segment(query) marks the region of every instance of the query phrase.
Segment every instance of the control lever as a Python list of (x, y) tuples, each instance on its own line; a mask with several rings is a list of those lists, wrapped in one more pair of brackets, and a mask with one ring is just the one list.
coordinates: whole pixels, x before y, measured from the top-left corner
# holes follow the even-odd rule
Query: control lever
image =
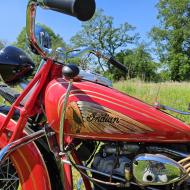
[(109, 57), (111, 58), (107, 61), (119, 69), (125, 72), (126, 74), (128, 70), (127, 70), (126, 66), (116, 60), (112, 57)]

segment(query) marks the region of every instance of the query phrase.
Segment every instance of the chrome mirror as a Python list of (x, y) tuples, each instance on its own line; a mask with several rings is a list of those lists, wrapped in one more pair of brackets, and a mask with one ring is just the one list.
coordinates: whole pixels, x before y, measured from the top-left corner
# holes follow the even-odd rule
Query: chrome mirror
[[(52, 50), (51, 47), (51, 39), (50, 35), (46, 29), (45, 28), (45, 27), (39, 24), (36, 24), (35, 27), (35, 34), (34, 34), (38, 45), (43, 51), (49, 54), (49, 52), (50, 54)], [(32, 51), (37, 54), (39, 53), (34, 49), (32, 48), (34, 47), (31, 47)]]
[(90, 19), (93, 15), (94, 14), (96, 5), (95, 4), (95, 0), (87, 0), (89, 1), (83, 0), (53, 0), (55, 1), (49, 0), (29, 0), (27, 8), (27, 13), (26, 30), (30, 46), (34, 49), (35, 49), (36, 53), (40, 55), (44, 58), (47, 58), (47, 52), (42, 48), (40, 44), (38, 44), (38, 40), (35, 35), (35, 21), (37, 5), (43, 8), (49, 9), (63, 13), (73, 16), (77, 18), (82, 21), (86, 21)]
[(41, 46), (42, 47), (49, 49), (51, 49), (51, 38), (48, 32), (47, 31), (42, 25), (38, 24), (35, 26), (35, 34), (36, 38), (38, 41), (38, 42)]

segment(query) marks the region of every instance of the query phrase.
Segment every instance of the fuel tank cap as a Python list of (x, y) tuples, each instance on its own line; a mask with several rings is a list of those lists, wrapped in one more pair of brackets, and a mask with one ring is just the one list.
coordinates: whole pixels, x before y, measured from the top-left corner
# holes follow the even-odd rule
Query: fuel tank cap
[(62, 71), (64, 76), (69, 79), (73, 79), (75, 77), (79, 74), (79, 67), (74, 64), (71, 64), (64, 66)]

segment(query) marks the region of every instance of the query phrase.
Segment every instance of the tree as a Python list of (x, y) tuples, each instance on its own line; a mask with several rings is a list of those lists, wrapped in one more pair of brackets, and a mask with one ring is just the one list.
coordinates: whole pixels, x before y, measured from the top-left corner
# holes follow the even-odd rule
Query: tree
[[(137, 34), (133, 35), (129, 35), (129, 32), (134, 30), (135, 28), (126, 22), (126, 23), (122, 24), (118, 27), (115, 27), (113, 22), (113, 18), (109, 16), (104, 15), (104, 14), (103, 10), (98, 10), (95, 14), (93, 18), (89, 21), (82, 24), (82, 30), (78, 32), (75, 36), (72, 37), (71, 41), (75, 46), (79, 46), (90, 47), (101, 50), (103, 53), (108, 54), (111, 56), (115, 56), (117, 52), (118, 49), (119, 51), (122, 47), (126, 48), (128, 44), (133, 44), (137, 38)], [(108, 64), (108, 70), (111, 71), (111, 68)], [(99, 58), (99, 63), (101, 64), (100, 60)]]
[(169, 68), (171, 75), (171, 79), (175, 81), (190, 80), (190, 29), (189, 31), (190, 25), (190, 4), (189, 0), (160, 0), (157, 5), (158, 11), (158, 18), (160, 21), (160, 27), (155, 27), (152, 29), (150, 34), (156, 45), (156, 48), (160, 58), (160, 60), (163, 64)]
[(1, 40), (0, 41), (0, 50), (5, 47), (6, 44), (5, 41)]
[[(19, 48), (23, 49), (26, 52), (31, 56), (33, 60), (36, 64), (37, 66), (40, 63), (41, 57), (32, 53), (29, 48), (27, 43), (26, 32), (26, 28), (24, 27), (20, 33), (17, 38), (17, 41), (13, 44)], [(52, 49), (56, 49), (58, 47), (66, 47), (66, 44), (60, 36), (59, 34), (55, 34), (52, 29), (46, 26), (47, 25), (40, 24), (49, 34), (51, 39)]]
[[(116, 55), (116, 59), (122, 63), (126, 66), (128, 71), (127, 74), (127, 79), (136, 78), (140, 78), (141, 80), (148, 81), (157, 80), (157, 72), (158, 64), (154, 62), (151, 56), (149, 49), (148, 49), (146, 44), (140, 44), (135, 48), (130, 50), (122, 51)], [(122, 78), (125, 78), (125, 75), (121, 72), (115, 69), (114, 70), (113, 74), (114, 72), (113, 78), (116, 80), (118, 80)]]

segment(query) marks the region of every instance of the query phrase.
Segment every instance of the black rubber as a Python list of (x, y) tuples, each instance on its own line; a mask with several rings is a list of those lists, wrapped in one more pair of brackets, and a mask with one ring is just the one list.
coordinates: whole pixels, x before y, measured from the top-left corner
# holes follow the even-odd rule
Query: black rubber
[(7, 46), (0, 51), (0, 74), (2, 78), (5, 82), (10, 84), (14, 84), (24, 77), (30, 76), (33, 71), (35, 67), (35, 65), (34, 63), (28, 55), (22, 50), (16, 47), (12, 46)]
[(77, 65), (73, 64), (69, 64), (69, 65), (64, 66), (62, 72), (65, 77), (69, 79), (73, 79), (75, 77), (79, 74), (79, 69)]
[[(10, 109), (10, 107), (5, 105), (0, 105), (0, 113), (2, 113), (6, 115), (7, 115)], [(18, 110), (16, 110), (13, 115), (12, 118), (16, 120), (19, 118), (20, 114)]]
[(13, 104), (19, 95), (20, 95), (17, 91), (5, 84), (0, 84), (0, 96), (1, 96), (7, 101), (11, 104)]
[(128, 70), (126, 66), (121, 63), (113, 58), (114, 57), (109, 57), (111, 58), (107, 61), (122, 71), (126, 73), (127, 73)]
[[(52, 10), (67, 14), (78, 18), (78, 19), (82, 21), (86, 21), (90, 19), (91, 19), (94, 14), (96, 7), (95, 0), (52, 0), (43, 0), (43, 3), (39, 4), (42, 6), (46, 5), (45, 6)], [(37, 0), (40, 2), (42, 1)]]
[[(57, 163), (56, 162), (55, 158), (52, 152), (50, 151), (49, 146), (45, 137), (44, 137), (35, 141), (35, 143), (40, 151), (46, 164), (50, 179), (52, 190), (59, 190), (63, 189), (60, 174)], [(27, 134), (31, 134), (35, 132), (38, 128), (38, 127), (39, 126), (30, 126), (32, 125), (28, 123), (25, 129), (27, 133)], [(39, 127), (39, 129), (41, 129), (41, 127)]]

